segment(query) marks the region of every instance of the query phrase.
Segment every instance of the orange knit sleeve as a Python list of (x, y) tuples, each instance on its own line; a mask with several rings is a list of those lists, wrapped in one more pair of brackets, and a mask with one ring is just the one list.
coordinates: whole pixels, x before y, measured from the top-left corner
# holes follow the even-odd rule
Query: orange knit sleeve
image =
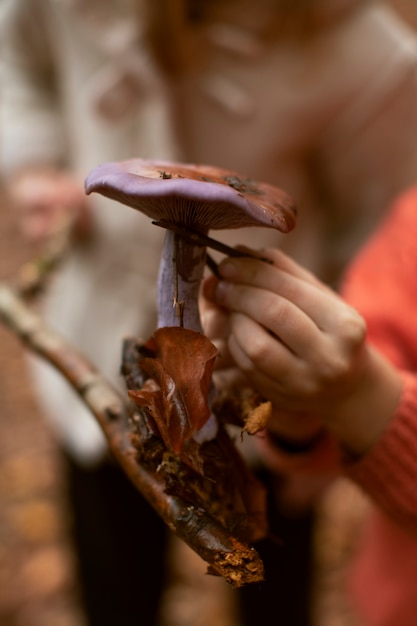
[(377, 505), (402, 526), (417, 532), (417, 188), (413, 188), (399, 199), (378, 231), (364, 248), (350, 267), (342, 292), (345, 299), (363, 315), (368, 325), (368, 339), (403, 372), (403, 392), (395, 413), (388, 427), (374, 447), (359, 461), (345, 465), (346, 473), (370, 495)]
[(417, 371), (417, 186), (399, 198), (380, 227), (351, 264), (346, 276), (341, 292), (344, 299), (360, 312), (366, 320), (368, 331), (368, 340), (372, 343), (388, 358), (401, 369)]
[(346, 474), (366, 492), (378, 507), (401, 526), (416, 535), (417, 531), (417, 375), (403, 372), (403, 393), (395, 414), (384, 434), (369, 452), (357, 462), (345, 465)]

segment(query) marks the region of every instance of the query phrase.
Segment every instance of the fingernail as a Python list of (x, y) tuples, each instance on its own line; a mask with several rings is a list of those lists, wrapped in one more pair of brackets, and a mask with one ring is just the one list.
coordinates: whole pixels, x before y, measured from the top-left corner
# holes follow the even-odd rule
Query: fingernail
[(230, 286), (227, 282), (223, 281), (220, 281), (217, 285), (215, 292), (215, 298), (218, 303), (223, 304), (225, 300)]
[(233, 278), (237, 273), (237, 269), (235, 264), (233, 260), (229, 259), (228, 259), (220, 263), (220, 264), (218, 268), (220, 275), (225, 278)]

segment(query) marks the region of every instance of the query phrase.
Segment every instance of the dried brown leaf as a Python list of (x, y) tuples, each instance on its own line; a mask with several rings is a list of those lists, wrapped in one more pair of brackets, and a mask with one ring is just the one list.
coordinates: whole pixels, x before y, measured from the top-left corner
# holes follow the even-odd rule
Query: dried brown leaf
[(269, 401), (264, 401), (250, 411), (248, 415), (245, 419), (245, 424), (242, 432), (246, 432), (251, 435), (254, 435), (260, 431), (265, 429), (268, 423), (271, 416), (272, 410), (272, 403)]
[(140, 362), (140, 366), (149, 377), (140, 390), (129, 390), (129, 396), (140, 406), (146, 409), (156, 422), (160, 435), (168, 449), (172, 450), (186, 462), (201, 472), (201, 466), (198, 460), (198, 449), (192, 437), (204, 426), (211, 414), (208, 399), (211, 384), (211, 378), (217, 351), (214, 345), (203, 334), (180, 327), (168, 327), (158, 329), (147, 343), (145, 348), (155, 356), (143, 358)]

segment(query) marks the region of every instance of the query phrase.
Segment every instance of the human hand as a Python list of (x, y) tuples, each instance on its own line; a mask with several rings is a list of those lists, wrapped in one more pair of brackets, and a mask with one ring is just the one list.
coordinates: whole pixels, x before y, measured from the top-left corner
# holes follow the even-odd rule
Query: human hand
[[(282, 475), (304, 474), (313, 472), (333, 471), (338, 464), (340, 454), (334, 439), (324, 431), (323, 424), (319, 419), (307, 413), (288, 413), (274, 406), (267, 431), (260, 432), (256, 438), (257, 447), (261, 454), (264, 462), (274, 471)], [(230, 313), (216, 303), (213, 296), (219, 281), (213, 275), (205, 280), (200, 305), (201, 315), (204, 332), (218, 348), (218, 356), (216, 360), (214, 380), (217, 388), (224, 390), (244, 387), (252, 384), (249, 377), (245, 376), (233, 359), (228, 347), (228, 339), (231, 332)]]
[(354, 454), (362, 454), (377, 440), (394, 412), (401, 389), (401, 380), (397, 371), (366, 343), (366, 324), (359, 314), (348, 305), (335, 293), (316, 279), (313, 275), (277, 250), (269, 250), (261, 252), (271, 263), (249, 258), (229, 258), (219, 265), (220, 282), (210, 279), (204, 286), (205, 297), (220, 309), (218, 316), (228, 314), (227, 359), (231, 358), (259, 392), (274, 403), (274, 417), (269, 428), (280, 430), (279, 414), (292, 417), (293, 429), (302, 431), (317, 428), (319, 423), (334, 433), (344, 447)]
[(21, 171), (11, 179), (7, 186), (8, 195), (12, 204), (16, 209), (22, 233), (30, 240), (35, 242), (42, 241), (62, 227), (66, 220), (71, 220), (73, 224), (73, 230), (76, 236), (85, 237), (90, 233), (92, 222), (87, 199), (82, 186), (71, 173), (52, 168), (32, 168)]

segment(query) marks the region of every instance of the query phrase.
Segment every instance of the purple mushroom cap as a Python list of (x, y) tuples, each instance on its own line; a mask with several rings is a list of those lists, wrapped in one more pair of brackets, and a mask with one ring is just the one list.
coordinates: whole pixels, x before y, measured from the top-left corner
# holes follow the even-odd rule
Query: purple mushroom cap
[(91, 171), (86, 180), (86, 194), (96, 192), (141, 211), (155, 221), (162, 220), (204, 232), (213, 229), (228, 229), (252, 226), (261, 226), (276, 229), (286, 234), (294, 228), (296, 221), (296, 211), (291, 198), (283, 191), (269, 184), (255, 182), (234, 172), (209, 166), (203, 166), (137, 159), (131, 159), (125, 161), (104, 163)]
[(136, 209), (166, 228), (159, 273), (158, 302), (158, 323), (159, 327), (180, 325), (201, 332), (201, 324), (198, 307), (198, 294), (206, 258), (206, 249), (174, 234), (169, 228), (175, 225), (189, 231), (205, 234), (212, 229), (233, 229), (250, 226), (267, 227), (286, 233), (294, 228), (296, 220), (296, 211), (291, 199), (285, 192), (270, 185), (253, 181), (234, 172), (213, 167), (136, 159), (105, 163), (91, 171), (86, 180), (86, 193), (96, 192)]

